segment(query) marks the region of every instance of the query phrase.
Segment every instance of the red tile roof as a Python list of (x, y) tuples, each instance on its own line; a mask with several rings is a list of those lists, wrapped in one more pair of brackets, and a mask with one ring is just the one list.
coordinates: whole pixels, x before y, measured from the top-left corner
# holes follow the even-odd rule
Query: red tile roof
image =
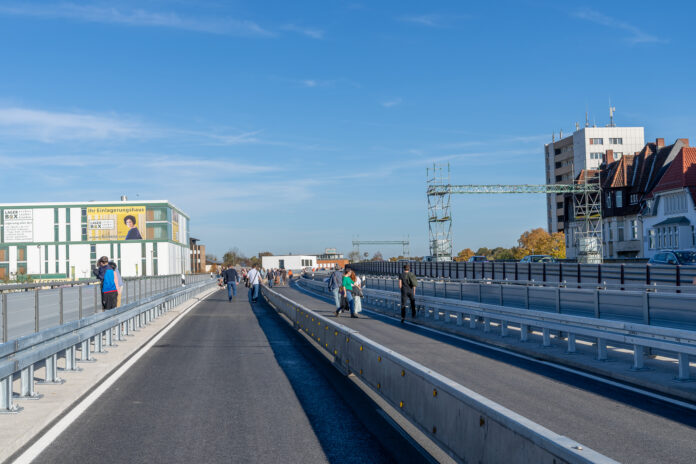
[(692, 198), (696, 205), (696, 147), (683, 147), (672, 162), (652, 192), (654, 193), (687, 187), (690, 187)]

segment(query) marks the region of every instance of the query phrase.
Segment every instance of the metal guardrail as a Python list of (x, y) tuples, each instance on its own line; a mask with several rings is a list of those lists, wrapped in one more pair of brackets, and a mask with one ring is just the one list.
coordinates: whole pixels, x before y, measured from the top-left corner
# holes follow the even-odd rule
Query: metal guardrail
[(522, 463), (534, 462), (597, 463), (613, 463), (614, 461), (563, 436), (557, 434), (501, 406), (449, 379), (363, 336), (356, 331), (322, 316), (264, 286), (261, 291), (268, 302), (291, 320), (296, 328), (301, 330), (334, 358), (334, 365), (344, 373), (353, 373), (459, 462), (489, 462)]
[[(59, 282), (59, 281), (1, 286), (0, 303), (0, 341), (4, 342), (51, 327), (57, 326), (101, 311), (101, 298), (99, 280)], [(132, 278), (125, 278), (121, 305), (132, 303), (161, 292), (181, 286), (181, 275), (169, 275)], [(190, 284), (210, 279), (209, 274), (190, 274), (185, 277), (186, 283)]]
[[(600, 319), (596, 317), (556, 313), (531, 309), (509, 308), (502, 305), (458, 300), (434, 296), (416, 295), (416, 305), (422, 308), (425, 317), (463, 325), (466, 319), (471, 329), (478, 328), (482, 319), (484, 332), (491, 332), (491, 322), (497, 322), (501, 336), (508, 336), (510, 324), (519, 328), (520, 341), (527, 341), (531, 329), (541, 330), (543, 346), (551, 346), (551, 331), (564, 332), (568, 353), (576, 353), (576, 341), (578, 337), (588, 339), (596, 344), (598, 360), (608, 360), (607, 342), (614, 342), (633, 349), (633, 369), (638, 370), (644, 369), (645, 348), (650, 348), (675, 353), (678, 360), (678, 373), (676, 379), (682, 381), (690, 380), (689, 355), (696, 355), (696, 331), (676, 328), (658, 327), (646, 324)], [(400, 294), (391, 290), (377, 290), (369, 287), (363, 289), (364, 293), (363, 301), (365, 305), (371, 305), (400, 314)], [(329, 296), (327, 284), (308, 279), (300, 279), (299, 284)], [(646, 294), (642, 295), (644, 303), (657, 294)], [(690, 297), (691, 309), (696, 308), (696, 299)], [(659, 296), (674, 298), (680, 296), (665, 294)], [(625, 291), (619, 295), (625, 299)], [(555, 292), (557, 303), (559, 293)]]
[[(590, 288), (527, 286), (516, 285), (505, 282), (448, 282), (428, 280), (419, 282), (416, 293), (421, 296), (440, 297), (448, 299), (492, 304), (522, 309), (533, 309), (556, 313), (616, 320), (656, 326), (696, 330), (696, 293), (673, 293), (645, 291), (612, 290), (597, 286)], [(390, 277), (382, 278), (366, 277), (366, 287), (398, 292), (398, 280)]]
[(114, 338), (121, 340), (131, 332), (137, 330), (184, 301), (214, 286), (216, 281), (209, 279), (176, 289), (166, 291), (119, 308), (100, 313), (11, 341), (0, 345), (0, 413), (13, 413), (21, 410), (13, 401), (13, 381), (18, 375), (20, 379), (19, 398), (40, 398), (35, 391), (34, 369), (45, 367), (46, 374), (43, 383), (48, 384), (64, 383), (58, 375), (58, 358), (65, 358), (64, 372), (80, 370), (77, 366), (77, 352), (80, 352), (79, 362), (87, 362), (94, 361), (92, 352), (102, 352), (105, 346), (112, 346)]
[[(624, 264), (534, 263), (506, 262), (481, 262), (475, 263), (453, 262), (420, 262), (410, 261), (411, 271), (420, 277), (439, 277), (453, 279), (464, 279), (521, 280), (543, 282), (552, 282), (612, 284), (625, 285), (631, 284), (685, 286), (692, 286), (696, 277), (696, 266), (677, 266), (642, 264)], [(382, 261), (356, 263), (349, 265), (357, 272), (366, 274), (397, 275), (402, 272), (403, 262), (389, 262)]]

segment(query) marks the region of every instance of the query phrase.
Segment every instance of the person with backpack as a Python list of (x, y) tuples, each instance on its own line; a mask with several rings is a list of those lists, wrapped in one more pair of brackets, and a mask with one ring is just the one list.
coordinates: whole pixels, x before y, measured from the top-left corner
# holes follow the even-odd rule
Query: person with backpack
[(416, 318), (416, 311), (415, 296), (417, 284), (416, 276), (411, 272), (409, 264), (405, 264), (403, 267), (403, 271), (399, 276), (399, 286), (401, 294), (401, 323), (404, 323), (407, 299), (409, 300), (412, 318)]
[(114, 272), (114, 276), (117, 286), (117, 298), (116, 307), (120, 307), (121, 305), (122, 289), (124, 284), (116, 263), (114, 261), (110, 261), (108, 264)]
[(120, 289), (114, 269), (109, 266), (107, 260), (107, 268), (104, 274), (102, 289), (104, 310), (109, 310), (117, 307), (118, 295)]
[(341, 300), (340, 289), (343, 276), (340, 265), (336, 265), (335, 269), (329, 277), (328, 282), (328, 289), (333, 295), (336, 307), (336, 311), (340, 311), (341, 307)]
[(256, 303), (258, 298), (261, 280), (260, 273), (258, 270), (258, 264), (254, 264), (250, 271), (249, 271), (247, 275), (248, 297), (251, 304)]

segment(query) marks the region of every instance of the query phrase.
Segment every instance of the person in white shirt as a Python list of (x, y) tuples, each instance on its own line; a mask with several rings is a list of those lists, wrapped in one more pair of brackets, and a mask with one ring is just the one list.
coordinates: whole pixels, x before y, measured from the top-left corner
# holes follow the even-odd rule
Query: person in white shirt
[(252, 304), (257, 302), (259, 293), (261, 278), (260, 272), (258, 270), (258, 263), (248, 272), (247, 276), (249, 288), (248, 296), (249, 300)]

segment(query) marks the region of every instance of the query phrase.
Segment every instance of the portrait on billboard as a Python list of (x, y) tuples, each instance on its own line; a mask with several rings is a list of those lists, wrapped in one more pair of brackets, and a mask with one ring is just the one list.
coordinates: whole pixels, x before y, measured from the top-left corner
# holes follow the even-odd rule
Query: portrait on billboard
[(116, 207), (92, 207), (87, 209), (88, 241), (100, 241), (111, 240), (115, 241), (128, 240), (142, 240), (146, 239), (146, 230), (145, 226), (146, 216), (146, 206), (118, 206)]

